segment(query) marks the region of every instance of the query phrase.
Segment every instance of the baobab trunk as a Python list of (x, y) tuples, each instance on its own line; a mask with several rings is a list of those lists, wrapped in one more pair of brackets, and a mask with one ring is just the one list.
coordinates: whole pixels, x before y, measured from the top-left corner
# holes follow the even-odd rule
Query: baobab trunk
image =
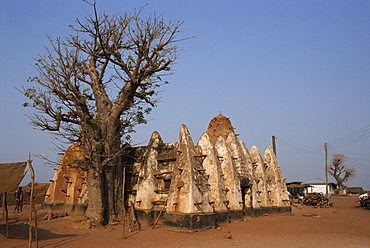
[(342, 184), (338, 184), (338, 193), (339, 195), (343, 195), (343, 185)]
[(123, 192), (118, 188), (122, 187), (122, 183), (118, 183), (123, 173), (115, 173), (120, 166), (105, 166), (103, 167), (99, 166), (96, 168), (90, 168), (87, 174), (88, 190), (88, 207), (85, 216), (90, 219), (95, 226), (99, 226), (108, 224), (113, 218), (117, 216), (120, 210), (121, 200), (118, 196)]
[(91, 221), (93, 225), (100, 226), (105, 224), (104, 215), (104, 203), (103, 198), (104, 200), (103, 183), (103, 170), (101, 166), (97, 165), (90, 167), (87, 173), (88, 195), (88, 206), (85, 215)]
[(106, 218), (110, 221), (116, 217), (121, 214), (122, 196), (122, 190), (121, 192), (122, 184), (122, 167), (116, 159), (116, 165), (104, 167), (105, 171), (104, 173), (105, 177), (105, 193), (106, 197), (105, 206)]
[(111, 160), (105, 165), (103, 173), (104, 173), (104, 187), (105, 203), (104, 208), (105, 206), (106, 220), (110, 221), (120, 213), (121, 200), (122, 196), (121, 190), (122, 180), (121, 175), (122, 177), (121, 152), (120, 154), (121, 146), (121, 136), (119, 130), (119, 117), (115, 120), (110, 119), (104, 126), (103, 130), (106, 130), (106, 140), (111, 142), (106, 142), (104, 147), (105, 153), (107, 159), (115, 158)]
[(120, 213), (121, 199), (122, 191), (121, 193), (122, 182), (121, 184), (122, 169), (120, 156), (118, 154), (121, 148), (121, 137), (117, 131), (118, 129), (116, 122), (112, 123), (99, 123), (99, 131), (91, 132), (89, 133), (97, 133), (101, 135), (100, 137), (95, 137), (91, 140), (99, 140), (98, 145), (91, 150), (95, 152), (94, 157), (96, 158), (91, 161), (91, 166), (88, 171), (88, 208), (85, 216), (90, 219), (97, 225), (106, 225)]

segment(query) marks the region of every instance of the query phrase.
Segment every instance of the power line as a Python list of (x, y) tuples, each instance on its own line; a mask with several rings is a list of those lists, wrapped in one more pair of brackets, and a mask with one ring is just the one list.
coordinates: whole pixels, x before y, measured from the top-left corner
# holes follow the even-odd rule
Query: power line
[(293, 145), (289, 143), (276, 138), (276, 140), (280, 145), (289, 148), (284, 150), (280, 150), (279, 148), (279, 155), (280, 157), (285, 156), (290, 156), (299, 155), (303, 153), (306, 154), (315, 154), (320, 153), (324, 150), (323, 149), (322, 145), (314, 145), (302, 147), (299, 147), (295, 145)]
[[(320, 154), (324, 151), (324, 147), (321, 145), (314, 145), (301, 147), (297, 146), (276, 138), (276, 142), (280, 145), (288, 149), (279, 149), (279, 157), (289, 156), (293, 156), (303, 154), (316, 154), (320, 153)], [(370, 125), (367, 126), (346, 135), (340, 138), (333, 140), (327, 144), (330, 145), (328, 149), (335, 149), (347, 145), (366, 139), (370, 137)]]
[(337, 148), (340, 147), (357, 142), (359, 141), (370, 137), (370, 125), (368, 125), (358, 130), (330, 142), (328, 143), (332, 146), (331, 147)]
[[(320, 151), (322, 150), (321, 148), (318, 150), (316, 149), (321, 146), (322, 148), (322, 145), (315, 145), (299, 147), (286, 142), (276, 138), (277, 141), (282, 145), (290, 148), (293, 149), (306, 152), (316, 152), (320, 150)], [(315, 150), (311, 149), (312, 148), (316, 148)]]
[(370, 132), (365, 136), (354, 138), (350, 140), (348, 140), (344, 142), (337, 144), (332, 145), (335, 147), (340, 147), (354, 143), (359, 141), (370, 137)]
[(292, 151), (287, 150), (283, 150), (283, 151), (278, 150), (278, 157), (296, 156), (305, 155), (305, 154), (309, 154), (314, 156), (317, 155), (321, 156), (322, 150), (319, 152), (305, 152), (290, 150)]
[(368, 125), (358, 130), (344, 136), (335, 140), (334, 140), (329, 143), (334, 143), (338, 141), (342, 140), (348, 137), (349, 136), (351, 136), (365, 129), (370, 128), (370, 125)]
[(345, 153), (348, 154), (353, 154), (366, 155), (370, 155), (370, 153)]
[[(305, 155), (318, 156), (322, 156), (318, 153), (308, 153), (296, 152), (292, 152), (287, 151), (283, 152), (279, 152), (279, 156), (278, 154), (279, 157), (284, 157), (299, 156)], [(320, 153), (322, 153), (321, 151)]]
[(370, 170), (369, 163), (361, 161), (362, 160), (370, 160), (367, 158), (361, 158), (345, 155), (350, 153), (345, 153), (336, 148), (333, 148), (334, 152), (335, 153), (331, 153), (331, 155), (337, 154), (341, 154), (346, 156), (348, 160), (349, 164), (354, 165), (358, 166), (356, 167), (361, 167), (361, 168), (366, 170)]

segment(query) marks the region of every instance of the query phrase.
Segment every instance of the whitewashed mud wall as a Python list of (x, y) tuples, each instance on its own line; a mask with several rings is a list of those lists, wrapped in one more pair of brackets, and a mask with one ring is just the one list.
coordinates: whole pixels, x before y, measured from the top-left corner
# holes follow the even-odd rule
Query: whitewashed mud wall
[[(275, 209), (279, 207), (286, 207), (290, 205), (284, 178), (277, 160), (271, 146), (266, 147), (263, 158), (257, 147), (253, 146), (249, 151), (243, 142), (238, 140), (236, 134), (228, 129), (223, 129), (229, 132), (225, 135), (221, 135), (212, 141), (207, 132), (202, 134), (196, 146), (194, 144), (186, 125), (181, 125), (178, 142), (168, 144), (164, 143), (157, 132), (153, 133), (146, 152), (138, 169), (139, 178), (136, 188), (138, 193), (131, 195), (135, 200), (135, 208), (142, 211), (159, 210), (164, 208), (167, 213), (207, 214), (229, 212), (238, 212), (250, 213), (257, 210)], [(171, 156), (167, 157), (163, 153), (163, 148)], [(159, 162), (163, 164), (167, 161), (167, 166), (158, 166)]]
[[(290, 212), (289, 198), (281, 168), (271, 147), (267, 146), (262, 157), (258, 148), (254, 145), (249, 151), (244, 142), (238, 139), (228, 118), (220, 114), (211, 120), (206, 132), (202, 134), (196, 146), (186, 126), (182, 125), (180, 129), (178, 141), (171, 143), (164, 143), (158, 131), (153, 133), (147, 146), (132, 148), (133, 158), (127, 172), (130, 177), (126, 187), (128, 199), (125, 205), (134, 205), (140, 219), (148, 225), (152, 224), (161, 212), (164, 226), (183, 229), (201, 229), (216, 225), (235, 219), (241, 219), (245, 215), (262, 215), (267, 212)], [(72, 209), (77, 205), (87, 206), (86, 172), (78, 168), (78, 161), (82, 154), (80, 144), (76, 144), (68, 148), (58, 167), (46, 196), (45, 202), (48, 207), (67, 205)]]

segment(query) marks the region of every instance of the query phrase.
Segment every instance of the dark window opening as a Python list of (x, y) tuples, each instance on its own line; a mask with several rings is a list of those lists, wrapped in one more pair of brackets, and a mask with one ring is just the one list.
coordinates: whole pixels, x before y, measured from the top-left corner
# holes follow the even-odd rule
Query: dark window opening
[(164, 179), (164, 188), (165, 190), (169, 190), (170, 188), (171, 180), (169, 179)]

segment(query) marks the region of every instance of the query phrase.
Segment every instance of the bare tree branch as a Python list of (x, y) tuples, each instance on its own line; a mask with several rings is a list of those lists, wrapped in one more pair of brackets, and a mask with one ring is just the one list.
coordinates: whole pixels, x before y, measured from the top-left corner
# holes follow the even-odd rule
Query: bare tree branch
[[(105, 179), (108, 183), (114, 177), (110, 168), (118, 163), (121, 157), (126, 155), (129, 148), (130, 133), (135, 132), (134, 126), (147, 123), (146, 116), (151, 113), (152, 107), (157, 107), (159, 88), (163, 85), (168, 83), (161, 78), (173, 74), (172, 67), (177, 61), (182, 50), (177, 46), (177, 42), (191, 38), (177, 38), (181, 33), (180, 28), (183, 22), (165, 23), (163, 16), (150, 15), (147, 19), (141, 17), (142, 9), (136, 11), (115, 16), (109, 16), (104, 13), (98, 13), (95, 1), (83, 0), (93, 7), (93, 15), (87, 17), (83, 20), (76, 19), (76, 27), (70, 26), (74, 34), (64, 38), (58, 37), (54, 39), (49, 37), (49, 47), (45, 47), (45, 51), (36, 57), (34, 66), (38, 73), (38, 77), (32, 77), (28, 80), (33, 86), (24, 86), (20, 91), (31, 101), (23, 105), (32, 107), (36, 110), (33, 115), (29, 116), (32, 125), (39, 129), (51, 132), (60, 138), (73, 142), (80, 141), (83, 148), (83, 160), (80, 164), (88, 171), (88, 176), (97, 186), (89, 186), (89, 194), (98, 188), (106, 191)], [(101, 213), (101, 207), (98, 203), (95, 210)], [(98, 199), (101, 203), (106, 200)]]
[(346, 165), (345, 162), (348, 158), (341, 154), (334, 154), (331, 159), (331, 161), (328, 170), (329, 174), (335, 179), (339, 188), (340, 194), (342, 194), (343, 187), (343, 183), (347, 182), (347, 181), (356, 176), (356, 169), (352, 166)]

